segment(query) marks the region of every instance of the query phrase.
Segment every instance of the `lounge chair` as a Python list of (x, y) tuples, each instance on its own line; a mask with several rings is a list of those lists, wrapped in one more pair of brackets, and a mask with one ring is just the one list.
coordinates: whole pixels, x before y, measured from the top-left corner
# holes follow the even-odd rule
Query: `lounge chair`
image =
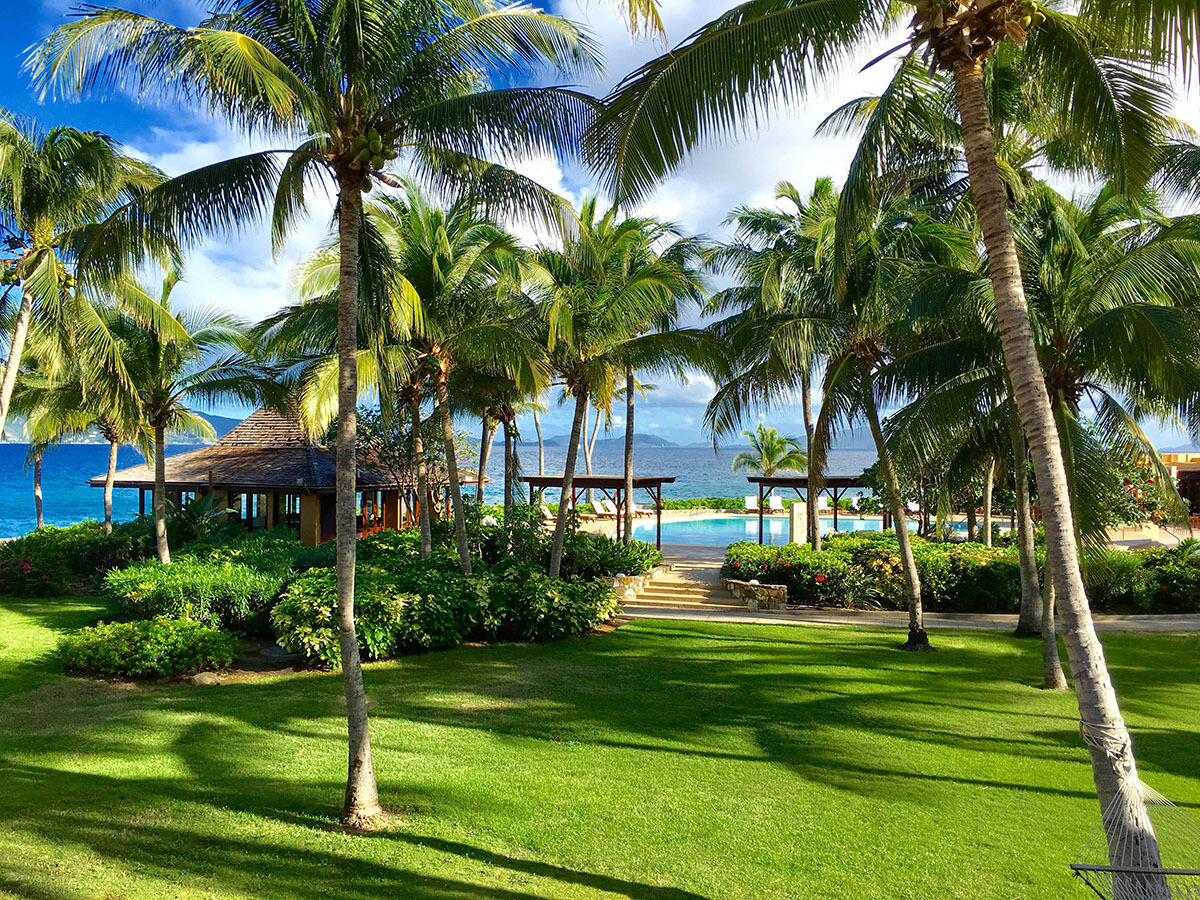
[(745, 496), (745, 511), (757, 513), (760, 509), (758, 497), (753, 496)]
[(593, 505), (593, 507), (597, 511), (597, 518), (613, 519), (617, 518), (617, 511), (614, 505), (607, 498), (599, 497)]
[(651, 518), (655, 517), (655, 511), (641, 508), (637, 504), (636, 502), (631, 501), (631, 507), (635, 518)]
[(829, 496), (823, 494), (818, 496), (817, 501), (817, 508), (818, 512), (822, 512), (830, 510)]
[(768, 508), (770, 512), (775, 512), (782, 513), (786, 511), (781, 497), (773, 495), (768, 498)]

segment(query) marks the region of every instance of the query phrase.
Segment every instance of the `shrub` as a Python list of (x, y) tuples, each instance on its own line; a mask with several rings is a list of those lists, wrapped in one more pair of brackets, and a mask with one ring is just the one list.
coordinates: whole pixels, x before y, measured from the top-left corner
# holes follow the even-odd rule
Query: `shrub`
[(579, 635), (597, 627), (617, 613), (619, 606), (612, 585), (599, 580), (570, 580), (554, 579), (531, 567), (514, 564), (493, 573), (489, 596), (494, 628), (498, 636), (530, 641), (551, 641)]
[(248, 532), (239, 524), (221, 530), (215, 534), (182, 547), (176, 557), (186, 556), (201, 560), (241, 563), (260, 570), (285, 575), (334, 565), (336, 550), (335, 542), (329, 541), (313, 547), (306, 547), (295, 533), (285, 528), (277, 528), (270, 531)]
[[(270, 618), (280, 644), (287, 649), (304, 655), (310, 663), (336, 669), (341, 663), (337, 599), (336, 571), (332, 569), (315, 569), (299, 576), (291, 582), (271, 611)], [(387, 583), (383, 572), (360, 565), (355, 578), (355, 625), (360, 648), (366, 659), (388, 657), (396, 649), (398, 637), (405, 628), (404, 605), (414, 597), (394, 592)]]
[(88, 521), (65, 527), (44, 527), (19, 538), (0, 544), (0, 595), (23, 596), (48, 596), (91, 587), (108, 569), (145, 556), (151, 548), (150, 532), (145, 519), (134, 522), (116, 525), (111, 534), (105, 532), (102, 522)]
[(742, 510), (744, 506), (744, 498), (722, 497), (705, 497), (703, 498), (669, 499), (663, 501), (663, 508), (674, 510), (701, 509), (724, 510)]
[(1139, 606), (1154, 593), (1148, 589), (1152, 585), (1160, 588), (1161, 584), (1154, 576), (1158, 568), (1151, 564), (1158, 556), (1110, 549), (1088, 551), (1084, 554), (1083, 573), (1089, 604), (1093, 610), (1133, 609)]
[(606, 536), (585, 532), (576, 532), (567, 536), (564, 545), (562, 572), (564, 578), (590, 579), (621, 574), (630, 575), (644, 574), (663, 562), (661, 552), (651, 545), (640, 541), (623, 542)]
[(201, 623), (164, 617), (91, 626), (63, 639), (59, 649), (66, 668), (71, 671), (142, 678), (175, 676), (228, 667), (234, 658), (237, 643), (231, 636)]
[[(898, 543), (893, 533), (856, 532), (828, 536), (819, 553), (806, 544), (769, 547), (744, 542), (730, 546), (722, 572), (724, 576), (787, 586), (791, 602), (820, 606), (862, 606), (900, 609), (906, 606), (906, 592)], [(1016, 610), (1020, 595), (1020, 570), (1015, 550), (986, 548), (980, 545), (932, 543), (913, 536), (912, 547), (922, 587), (922, 597), (926, 608), (959, 611)]]
[(1137, 554), (1141, 559), (1143, 567), (1142, 589), (1137, 601), (1138, 609), (1151, 613), (1200, 612), (1200, 559), (1194, 543), (1186, 541), (1177, 548), (1143, 551)]
[(179, 556), (170, 565), (164, 566), (155, 561), (144, 561), (123, 569), (114, 569), (105, 576), (102, 593), (112, 607), (124, 618), (139, 619), (161, 616), (192, 620), (209, 626), (258, 631), (264, 628), (263, 615), (279, 593), (284, 580), (282, 574), (263, 572), (243, 563)]

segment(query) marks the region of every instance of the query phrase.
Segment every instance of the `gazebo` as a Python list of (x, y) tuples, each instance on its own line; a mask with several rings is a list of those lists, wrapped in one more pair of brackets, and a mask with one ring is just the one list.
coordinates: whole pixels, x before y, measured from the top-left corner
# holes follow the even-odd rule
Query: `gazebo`
[[(621, 475), (577, 475), (572, 478), (570, 502), (571, 507), (576, 506), (580, 494), (590, 489), (599, 492), (612, 501), (617, 512), (616, 521), (616, 535), (621, 538), (625, 507), (625, 478)], [(633, 481), (634, 490), (644, 489), (653, 503), (656, 523), (656, 546), (661, 548), (662, 498), (662, 485), (675, 482), (674, 476), (634, 476)], [(527, 476), (522, 479), (533, 489), (562, 489), (564, 475)], [(561, 502), (568, 502), (568, 498), (562, 498)]]
[[(211, 446), (168, 456), (165, 461), (166, 496), (178, 505), (211, 492), (218, 503), (232, 510), (248, 529), (285, 526), (297, 531), (305, 544), (312, 546), (335, 537), (335, 455), (332, 449), (306, 435), (297, 420), (264, 408), (256, 411)], [(359, 535), (386, 529), (396, 529), (416, 521), (420, 502), (412, 475), (383, 466), (358, 464), (357, 484), (360, 495)], [(117, 471), (113, 486), (139, 489), (139, 513), (146, 514), (146, 495), (154, 489), (154, 470), (149, 462)], [(475, 485), (477, 473), (462, 469), (460, 479), (464, 485)], [(92, 487), (104, 487), (104, 474), (88, 480)], [(445, 509), (449, 506), (448, 485), (439, 491)], [(430, 472), (431, 484), (445, 483), (445, 478)]]
[[(748, 481), (758, 485), (758, 543), (763, 544), (764, 528), (764, 517), (763, 506), (764, 502), (776, 488), (791, 489), (799, 496), (802, 492), (807, 493), (809, 482), (808, 475), (792, 475), (788, 476), (747, 476)], [(838, 528), (838, 502), (847, 491), (854, 488), (864, 488), (860, 476), (838, 475), (827, 475), (819, 479), (818, 494), (824, 493), (832, 498), (834, 531)]]

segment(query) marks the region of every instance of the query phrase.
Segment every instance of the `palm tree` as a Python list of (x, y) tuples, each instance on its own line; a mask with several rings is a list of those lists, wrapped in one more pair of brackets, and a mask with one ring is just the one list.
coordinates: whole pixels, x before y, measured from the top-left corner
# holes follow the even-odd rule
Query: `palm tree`
[[(0, 221), (6, 253), (0, 255), (5, 296), (15, 289), (21, 297), (8, 343), (7, 358), (0, 384), (0, 431), (6, 424), (26, 342), (33, 322), (44, 319), (49, 330), (75, 329), (88, 344), (92, 353), (105, 353), (107, 364), (120, 375), (120, 358), (89, 298), (116, 297), (144, 316), (153, 316), (154, 309), (137, 305), (138, 295), (126, 290), (131, 277), (147, 258), (166, 265), (177, 261), (178, 251), (161, 229), (135, 226), (130, 220), (129, 206), (166, 178), (155, 168), (124, 153), (107, 135), (60, 126), (44, 131), (34, 121), (0, 115)], [(160, 328), (170, 325), (166, 320), (153, 323)], [(48, 357), (43, 364), (59, 362)]]
[[(713, 296), (709, 304), (712, 311), (737, 311), (711, 327), (725, 351), (728, 370), (706, 411), (706, 425), (715, 437), (726, 433), (739, 424), (752, 407), (768, 407), (800, 392), (806, 447), (813, 445), (814, 428), (812, 382), (822, 351), (811, 320), (826, 304), (825, 283), (818, 276), (834, 229), (826, 209), (837, 197), (832, 180), (819, 178), (808, 201), (790, 182), (779, 182), (775, 198), (788, 206), (783, 209), (739, 207), (725, 221), (736, 226), (735, 240), (710, 254), (712, 266), (737, 278), (737, 284)], [(820, 472), (811, 472), (806, 498), (809, 540), (816, 551), (822, 547), (817, 502)]]
[[(362, 196), (389, 161), (403, 152), (420, 175), (449, 189), (465, 190), (500, 211), (536, 211), (551, 219), (562, 212), (562, 201), (510, 170), (487, 162), (488, 154), (503, 146), (507, 159), (535, 152), (567, 149), (594, 107), (582, 94), (559, 88), (491, 88), (499, 75), (505, 82), (549, 63), (563, 70), (593, 70), (598, 66), (592, 42), (571, 22), (525, 5), (500, 6), (488, 0), (453, 5), (369, 0), (245, 0), (222, 3), (219, 13), (190, 29), (115, 9), (97, 9), (55, 30), (31, 58), (35, 79), (44, 87), (62, 84), (76, 94), (88, 89), (120, 89), (135, 82), (142, 90), (194, 98), (241, 127), (289, 142), (290, 149), (252, 153), (181, 176), (147, 206), (146, 217), (174, 222), (193, 234), (234, 227), (271, 207), (273, 241), (281, 243), (304, 210), (310, 189), (319, 182), (336, 190), (339, 235), (337, 483), (336, 487), (339, 624), (350, 748), (344, 817), (350, 824), (363, 824), (380, 815), (353, 612), (355, 544), (355, 423), (357, 392), (357, 315)], [(656, 22), (645, 0), (629, 0), (628, 15), (652, 28)]]
[[(1115, 864), (1154, 868), (1158, 849), (1141, 800), (1120, 786), (1137, 772), (1131, 746), (1091, 618), (1080, 570), (1066, 473), (1049, 398), (1039, 365), (989, 112), (985, 62), (1007, 41), (1024, 42), (1025, 58), (1062, 125), (1087, 160), (1113, 173), (1125, 187), (1145, 180), (1154, 168), (1161, 136), (1153, 124), (1169, 104), (1167, 91), (1135, 47), (1151, 41), (1162, 55), (1194, 52), (1194, 13), (1162, 0), (1124, 5), (1108, 1), (1084, 5), (1090, 17), (1082, 20), (1050, 6), (1032, 9), (1014, 2), (917, 0), (905, 48), (952, 75), (971, 191), (986, 253), (1008, 373), (1036, 475), (1049, 557), (1064, 621), (1079, 705), (1111, 846), (1130, 849), (1112, 855)], [(833, 72), (864, 39), (883, 37), (896, 20), (895, 6), (880, 0), (815, 5), (801, 0), (747, 0), (697, 30), (680, 45), (626, 77), (614, 91), (588, 137), (590, 152), (619, 200), (627, 203), (646, 193), (699, 142), (737, 132), (774, 102), (796, 99)], [(878, 166), (895, 131), (883, 130), (856, 159), (866, 170)], [(854, 190), (846, 198), (848, 219), (866, 218), (876, 206), (868, 191)], [(1113, 45), (1122, 35), (1105, 17), (1089, 14), (1103, 6), (1133, 39), (1134, 51)], [(842, 248), (841, 264), (849, 264), (849, 245)], [(857, 182), (873, 190), (871, 178)]]
[(803, 471), (807, 468), (808, 460), (803, 448), (795, 438), (782, 436), (775, 429), (760, 423), (755, 431), (742, 431), (743, 436), (747, 438), (751, 447), (751, 451), (743, 451), (734, 458), (732, 465), (733, 471), (746, 471), (760, 474), (765, 477), (772, 477), (780, 471)]
[(574, 475), (585, 412), (594, 397), (612, 397), (618, 373), (625, 376), (628, 369), (672, 372), (682, 377), (685, 361), (697, 358), (698, 331), (690, 329), (647, 331), (673, 316), (677, 298), (687, 296), (694, 289), (691, 273), (651, 252), (653, 241), (663, 231), (657, 223), (639, 218), (619, 219), (615, 208), (599, 215), (594, 198), (583, 202), (575, 229), (562, 237), (562, 249), (540, 248), (532, 254), (532, 290), (548, 329), (551, 367), (567, 396), (574, 400), (575, 408), (564, 468), (561, 496), (552, 542), (549, 575), (559, 576)]
[(211, 424), (187, 405), (192, 401), (210, 402), (230, 400), (255, 404), (271, 393), (271, 379), (245, 357), (245, 328), (241, 321), (225, 313), (196, 307), (177, 313), (172, 307), (171, 296), (181, 277), (175, 271), (167, 274), (156, 302), (179, 323), (184, 338), (168, 337), (119, 312), (108, 312), (110, 331), (117, 337), (126, 366), (137, 389), (138, 406), (152, 437), (154, 478), (153, 507), (155, 538), (159, 562), (165, 565), (171, 562), (166, 528), (167, 506), (165, 475), (165, 441), (167, 433), (186, 433), (209, 438), (215, 436)]

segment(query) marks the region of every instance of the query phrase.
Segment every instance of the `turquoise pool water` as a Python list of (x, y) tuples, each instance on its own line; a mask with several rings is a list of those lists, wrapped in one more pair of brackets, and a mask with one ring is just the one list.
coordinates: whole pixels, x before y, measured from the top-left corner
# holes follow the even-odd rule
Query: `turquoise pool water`
[[(758, 518), (752, 515), (715, 515), (701, 518), (669, 520), (662, 523), (662, 542), (668, 543), (723, 546), (739, 541), (758, 541)], [(788, 522), (785, 516), (764, 517), (763, 540), (764, 544), (781, 545), (788, 543)], [(837, 531), (841, 532), (864, 531), (880, 531), (882, 521), (878, 518), (861, 519), (850, 516), (839, 516)], [(655, 522), (647, 518), (635, 522), (634, 538), (652, 543), (655, 539)], [(823, 534), (833, 531), (833, 517), (822, 516), (820, 520)], [(915, 530), (917, 522), (909, 520), (909, 528)]]

